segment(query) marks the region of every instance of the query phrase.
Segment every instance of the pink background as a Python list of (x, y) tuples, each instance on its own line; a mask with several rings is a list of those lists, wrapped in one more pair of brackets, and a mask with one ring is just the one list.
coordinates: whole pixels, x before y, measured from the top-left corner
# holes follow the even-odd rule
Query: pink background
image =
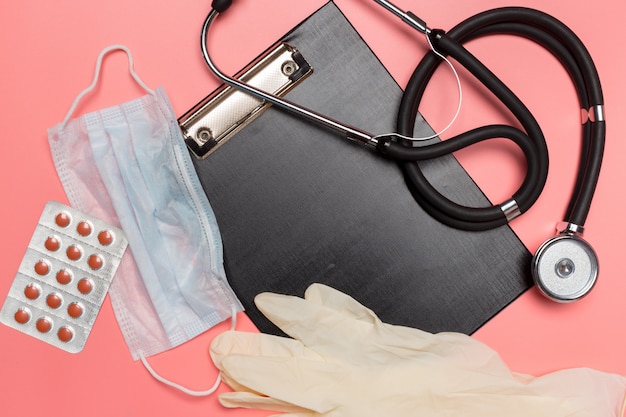
[[(198, 33), (211, 1), (111, 0), (104, 2), (62, 0), (54, 2), (7, 1), (0, 16), (0, 126), (4, 147), (0, 155), (1, 234), (0, 301), (4, 300), (45, 202), (52, 199), (68, 203), (53, 167), (45, 130), (61, 121), (77, 93), (90, 83), (97, 54), (105, 46), (122, 42), (134, 52), (136, 70), (150, 87), (164, 85), (179, 115), (218, 85), (201, 60)], [(599, 0), (592, 4), (577, 0), (560, 1), (518, 0), (516, 4), (504, 0), (415, 2), (396, 0), (398, 6), (412, 10), (434, 27), (449, 28), (474, 13), (498, 6), (521, 5), (540, 9), (561, 19), (581, 37), (594, 57), (604, 87), (608, 129), (604, 168), (585, 234), (601, 260), (600, 280), (589, 297), (567, 306), (550, 302), (531, 289), (474, 335), (496, 349), (515, 371), (539, 374), (563, 368), (585, 366), (626, 375), (621, 318), (626, 313), (621, 220), (624, 213), (623, 189), (626, 122), (623, 37), (624, 6), (618, 1)], [(0, 412), (4, 415), (56, 415), (129, 416), (134, 415), (249, 416), (270, 414), (244, 410), (229, 411), (220, 407), (216, 397), (191, 398), (155, 382), (139, 362), (132, 362), (107, 298), (83, 353), (72, 355), (0, 325)], [(534, 208), (512, 225), (531, 252), (551, 235), (566, 206), (574, 176), (579, 142), (579, 111), (572, 86), (559, 64), (542, 50), (527, 41), (503, 36), (471, 43), (470, 49), (510, 86), (535, 114), (547, 137), (551, 160), (550, 173), (544, 193)], [(218, 23), (211, 49), (224, 71), (235, 72), (298, 22), (324, 4), (323, 0), (278, 1), (239, 0)], [(339, 0), (335, 1), (402, 86), (427, 47), (424, 38), (408, 29), (369, 0)], [(494, 202), (508, 198), (520, 183), (524, 168), (518, 153), (497, 142), (457, 153), (461, 162)], [(206, 352), (212, 337), (228, 327), (227, 322), (187, 344), (150, 360), (163, 375), (196, 389), (208, 389), (217, 374)], [(143, 94), (128, 76), (126, 56), (118, 52), (108, 57), (98, 89), (79, 106), (76, 115), (122, 102)], [(448, 70), (439, 71), (421, 110), (436, 130), (446, 125), (456, 106), (456, 88)], [(498, 110), (493, 110), (480, 89), (467, 79), (463, 83), (466, 102), (453, 131), (459, 132), (479, 125), (507, 120)], [(242, 313), (240, 329), (253, 329)]]

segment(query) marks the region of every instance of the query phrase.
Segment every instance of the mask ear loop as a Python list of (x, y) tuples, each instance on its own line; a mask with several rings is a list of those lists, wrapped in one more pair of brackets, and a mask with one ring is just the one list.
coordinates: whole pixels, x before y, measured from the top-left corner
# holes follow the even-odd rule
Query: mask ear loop
[[(155, 379), (171, 387), (179, 390), (188, 395), (199, 397), (211, 395), (217, 390), (221, 382), (221, 371), (217, 376), (215, 383), (210, 389), (203, 391), (197, 391), (189, 389), (179, 384), (165, 378), (158, 374), (151, 366), (142, 352), (139, 352), (139, 356), (141, 361), (144, 366)], [(237, 312), (236, 308), (233, 304), (231, 307), (231, 326), (229, 331), (234, 331), (236, 328), (236, 316)]]
[(61, 124), (61, 130), (64, 129), (67, 123), (76, 109), (81, 99), (95, 88), (99, 79), (104, 56), (110, 52), (118, 50), (122, 50), (127, 54), (129, 63), (129, 71), (134, 80), (145, 90), (151, 95), (155, 96), (155, 91), (149, 88), (141, 79), (134, 70), (134, 63), (132, 54), (129, 48), (121, 44), (114, 44), (103, 49), (98, 56), (96, 66), (94, 77), (90, 85), (78, 94)]

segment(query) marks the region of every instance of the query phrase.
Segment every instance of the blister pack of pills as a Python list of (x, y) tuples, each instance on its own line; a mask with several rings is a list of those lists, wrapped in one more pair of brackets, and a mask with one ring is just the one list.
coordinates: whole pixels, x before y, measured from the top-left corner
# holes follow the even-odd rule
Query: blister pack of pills
[(46, 204), (0, 313), (0, 322), (69, 352), (76, 353), (83, 349), (122, 256), (127, 246), (127, 240), (122, 230), (58, 202), (51, 201)]

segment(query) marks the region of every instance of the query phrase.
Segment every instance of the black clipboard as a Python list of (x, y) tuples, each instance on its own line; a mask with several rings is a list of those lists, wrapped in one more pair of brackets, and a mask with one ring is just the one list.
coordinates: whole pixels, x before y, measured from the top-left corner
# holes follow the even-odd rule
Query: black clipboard
[[(385, 322), (419, 328), (430, 332), (453, 331), (471, 334), (533, 284), (529, 273), (531, 255), (508, 226), (485, 232), (470, 232), (453, 229), (439, 223), (423, 211), (412, 197), (400, 169), (395, 163), (360, 145), (345, 140), (335, 133), (271, 107), (204, 159), (194, 159), (196, 170), (216, 215), (222, 236), (227, 278), (255, 325), (263, 332), (280, 334), (279, 330), (259, 313), (252, 301), (258, 293), (268, 291), (301, 296), (310, 283), (324, 283), (350, 295), (371, 309)], [(313, 73), (286, 95), (288, 99), (374, 134), (395, 131), (395, 118), (402, 91), (332, 0), (287, 34), (282, 40), (297, 48), (313, 68)], [(488, 204), (488, 200), (454, 157), (450, 156), (421, 164), (426, 176), (436, 187), (459, 203), (478, 206)], [(416, 135), (433, 134), (432, 130), (420, 116), (416, 124)]]

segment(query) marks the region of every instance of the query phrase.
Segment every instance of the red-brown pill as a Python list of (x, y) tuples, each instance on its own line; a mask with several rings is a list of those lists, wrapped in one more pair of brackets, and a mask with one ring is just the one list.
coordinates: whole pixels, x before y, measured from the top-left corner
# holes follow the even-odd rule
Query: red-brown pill
[(45, 317), (44, 317), (37, 319), (36, 326), (37, 330), (42, 333), (46, 333), (50, 331), (52, 328), (52, 322), (49, 318)]
[(106, 246), (107, 246), (113, 243), (114, 236), (113, 235), (110, 231), (106, 230), (102, 231), (98, 234), (98, 240), (101, 245)]
[(74, 336), (74, 332), (71, 327), (66, 326), (62, 326), (57, 333), (57, 338), (58, 336), (59, 340), (66, 343), (72, 340)]
[(34, 300), (38, 298), (40, 296), (41, 290), (39, 286), (35, 284), (30, 284), (25, 288), (24, 292), (25, 296), (29, 299)]
[(46, 239), (45, 244), (44, 244), (46, 249), (50, 251), (57, 251), (60, 247), (60, 241), (57, 237), (53, 236), (51, 236)]
[(55, 218), (55, 221), (58, 226), (62, 227), (66, 227), (70, 224), (71, 220), (70, 215), (64, 212), (60, 212), (62, 213), (57, 214)]
[(50, 267), (47, 262), (41, 260), (36, 263), (34, 268), (36, 273), (39, 275), (46, 275), (50, 271)]
[(76, 302), (72, 302), (68, 307), (67, 311), (69, 316), (73, 318), (77, 318), (81, 317), (84, 311), (83, 307), (80, 303)]
[(62, 304), (63, 301), (62, 296), (56, 293), (50, 293), (46, 298), (46, 303), (50, 308), (55, 309), (59, 308)]
[(103, 259), (100, 255), (94, 254), (89, 256), (88, 263), (89, 267), (93, 270), (98, 270), (102, 267), (104, 263)]
[(78, 282), (77, 287), (79, 291), (83, 294), (89, 294), (93, 289), (93, 284), (90, 279), (84, 278)]
[(31, 315), (28, 309), (24, 308), (19, 308), (16, 312), (14, 316), (15, 321), (18, 323), (23, 324), (27, 323), (30, 319)]
[(62, 269), (57, 272), (56, 277), (57, 282), (63, 285), (66, 285), (70, 283), (72, 279), (72, 275), (71, 272), (65, 269)]
[(77, 232), (82, 236), (88, 236), (92, 233), (92, 228), (90, 223), (86, 221), (81, 221), (77, 226)]
[(75, 261), (81, 258), (82, 254), (81, 248), (76, 245), (71, 245), (66, 251), (66, 255), (70, 260)]

